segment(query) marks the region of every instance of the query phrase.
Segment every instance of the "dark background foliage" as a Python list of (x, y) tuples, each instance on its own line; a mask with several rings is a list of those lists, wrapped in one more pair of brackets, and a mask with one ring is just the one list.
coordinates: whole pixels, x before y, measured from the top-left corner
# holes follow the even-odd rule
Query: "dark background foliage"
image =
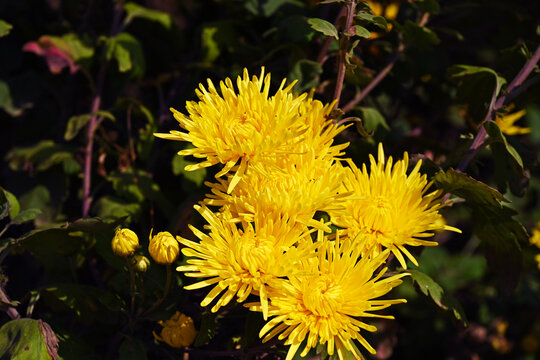
[[(382, 32), (371, 18), (356, 21), (373, 34), (370, 39), (343, 34), (345, 1), (322, 4), (314, 0), (149, 0), (129, 3), (106, 0), (4, 0), (0, 2), (0, 136), (0, 185), (19, 200), (19, 219), (12, 199), (10, 215), (0, 218), (2, 227), (10, 224), (0, 240), (2, 287), (20, 314), (48, 322), (60, 340), (59, 355), (64, 359), (180, 359), (182, 352), (153, 341), (152, 330), (160, 331), (156, 322), (179, 310), (193, 317), (200, 333), (189, 356), (194, 359), (242, 357), (271, 359), (284, 354), (283, 347), (264, 347), (256, 336), (263, 320), (239, 307), (230, 307), (216, 317), (198, 306), (204, 292), (182, 290), (184, 278), (176, 273), (170, 294), (158, 309), (134, 320), (130, 305), (129, 273), (124, 260), (114, 256), (109, 245), (116, 226), (129, 227), (138, 233), (145, 256), (150, 228), (192, 238), (187, 225), (203, 223), (191, 208), (207, 191), (202, 182), (212, 177), (215, 170), (184, 171), (184, 166), (195, 160), (174, 155), (186, 145), (154, 138), (152, 133), (179, 129), (168, 108), (184, 111), (185, 101), (196, 99), (194, 89), (209, 78), (217, 82), (227, 77), (236, 78), (244, 68), (257, 75), (263, 65), (277, 88), (282, 79), (297, 80), (295, 91), (316, 91), (314, 96), (324, 102), (332, 101), (340, 66), (347, 68), (339, 105), (346, 115), (362, 118), (362, 126), (349, 128), (337, 141), (351, 141), (347, 154), (361, 165), (382, 141), (388, 154), (399, 158), (407, 150), (414, 160), (424, 159), (423, 169), (439, 187), (453, 193), (458, 201), (443, 210), (448, 223), (461, 229), (463, 234), (443, 233), (435, 235), (440, 247), (415, 250), (421, 267), (393, 295), (406, 297), (409, 303), (392, 307), (395, 321), (374, 321), (380, 331), (365, 335), (378, 351), (378, 359), (534, 359), (540, 351), (540, 278), (534, 256), (539, 250), (529, 244), (523, 225), (529, 230), (540, 220), (538, 151), (540, 144), (540, 88), (537, 67), (511, 102), (514, 110), (528, 110), (520, 125), (533, 128), (528, 136), (503, 136), (495, 125), (488, 129), (489, 140), (468, 166), (459, 166), (488, 111), (497, 81), (510, 83), (539, 45), (540, 2), (527, 0), (399, 1), (397, 17), (387, 16), (393, 30)], [(153, 263), (143, 278), (145, 294), (136, 293), (138, 304), (148, 309), (164, 290), (165, 269)], [(309, 19), (322, 18), (337, 26), (339, 41), (316, 30)], [(452, 168), (464, 169), (474, 180), (445, 170)], [(391, 71), (378, 83), (377, 76), (388, 65)], [(362, 96), (362, 92), (375, 78), (377, 86)], [(1, 313), (1, 324), (9, 322), (8, 313)], [(506, 204), (497, 191), (513, 202)], [(387, 8), (391, 1), (378, 1)]]

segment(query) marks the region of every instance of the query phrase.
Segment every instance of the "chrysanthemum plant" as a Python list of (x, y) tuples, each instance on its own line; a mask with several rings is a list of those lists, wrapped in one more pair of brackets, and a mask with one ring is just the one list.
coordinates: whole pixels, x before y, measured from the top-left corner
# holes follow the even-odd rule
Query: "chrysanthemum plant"
[[(320, 345), (328, 355), (336, 354), (342, 360), (349, 354), (357, 358), (363, 357), (357, 345), (373, 354), (375, 348), (367, 342), (363, 333), (377, 331), (369, 319), (375, 317), (393, 319), (392, 315), (380, 312), (393, 304), (404, 303), (406, 299), (389, 299), (385, 296), (408, 275), (406, 258), (419, 265), (409, 249), (420, 246), (436, 246), (436, 242), (428, 240), (437, 231), (459, 229), (446, 225), (439, 211), (444, 205), (441, 190), (436, 190), (420, 172), (421, 160), (410, 170), (407, 152), (400, 161), (385, 157), (383, 145), (379, 144), (377, 158), (371, 157), (369, 167), (363, 164), (361, 170), (346, 154), (347, 143), (338, 144), (334, 138), (348, 127), (338, 124), (331, 114), (336, 102), (324, 105), (310, 95), (293, 93), (294, 81), (286, 87), (284, 79), (276, 92), (270, 92), (270, 77), (262, 68), (260, 76), (249, 77), (247, 69), (235, 82), (227, 79), (216, 86), (208, 79), (208, 89), (201, 85), (197, 93), (199, 101), (187, 102), (187, 115), (171, 109), (183, 130), (155, 135), (162, 138), (191, 142), (193, 149), (179, 151), (179, 155), (190, 155), (203, 160), (198, 164), (188, 166), (186, 171), (217, 165), (216, 182), (206, 183), (211, 191), (196, 209), (206, 221), (205, 231), (190, 226), (198, 241), (180, 238), (187, 264), (176, 268), (187, 276), (199, 279), (185, 289), (211, 288), (200, 304), (216, 312), (233, 300), (254, 311), (259, 311), (268, 323), (259, 331), (264, 343), (275, 336), (288, 346), (287, 360), (292, 359), (300, 348), (302, 357)], [(387, 268), (395, 256), (401, 268), (389, 272)], [(316, 218), (326, 212), (326, 218)]]

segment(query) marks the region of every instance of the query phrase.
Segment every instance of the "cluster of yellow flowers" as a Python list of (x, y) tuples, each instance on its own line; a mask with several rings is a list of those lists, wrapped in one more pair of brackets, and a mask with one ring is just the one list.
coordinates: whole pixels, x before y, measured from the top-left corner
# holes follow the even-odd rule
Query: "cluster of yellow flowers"
[[(329, 116), (335, 104), (324, 105), (307, 94), (294, 94), (284, 79), (275, 93), (270, 92), (271, 82), (263, 67), (260, 76), (249, 77), (247, 70), (235, 82), (228, 78), (217, 87), (209, 80), (206, 88), (201, 84), (196, 93), (200, 101), (187, 102), (187, 115), (171, 109), (184, 132), (178, 131), (155, 135), (162, 138), (189, 142), (194, 146), (178, 153), (202, 159), (200, 163), (186, 167), (188, 171), (221, 164), (214, 183), (206, 183), (211, 192), (196, 208), (208, 223), (203, 231), (190, 226), (198, 242), (178, 237), (188, 264), (177, 268), (187, 276), (200, 279), (185, 289), (212, 287), (200, 305), (211, 305), (214, 313), (234, 299), (242, 303), (252, 294), (259, 300), (244, 305), (253, 311), (260, 311), (267, 322), (260, 332), (264, 342), (277, 335), (289, 348), (286, 360), (291, 360), (303, 343), (302, 357), (319, 344), (326, 344), (328, 354), (336, 353), (343, 360), (348, 352), (361, 359), (355, 340), (372, 353), (376, 352), (361, 334), (361, 330), (376, 331), (375, 327), (365, 322), (369, 317), (394, 318), (376, 313), (394, 304), (405, 303), (404, 299), (378, 299), (400, 283), (405, 273), (389, 275), (384, 264), (392, 253), (404, 269), (408, 267), (403, 254), (415, 264), (416, 260), (405, 246), (434, 246), (436, 242), (425, 240), (439, 230), (458, 230), (446, 225), (439, 213), (441, 205), (441, 191), (429, 191), (430, 183), (419, 171), (420, 161), (408, 175), (408, 154), (401, 160), (386, 159), (380, 144), (376, 161), (371, 155), (369, 168), (365, 163), (360, 170), (350, 159), (343, 158), (347, 144), (335, 144), (334, 139), (345, 127), (334, 122)], [(317, 218), (323, 211), (330, 217), (327, 222)]]
[[(530, 243), (538, 248), (540, 248), (540, 221), (538, 222), (537, 222), (532, 230), (532, 234), (530, 239)], [(538, 268), (540, 271), (540, 253), (536, 255), (535, 256), (535, 260), (537, 263)]]

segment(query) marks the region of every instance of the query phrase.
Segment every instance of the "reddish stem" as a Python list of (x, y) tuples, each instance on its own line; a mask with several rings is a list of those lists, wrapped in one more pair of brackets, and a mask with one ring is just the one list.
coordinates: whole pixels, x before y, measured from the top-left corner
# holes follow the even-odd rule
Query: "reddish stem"
[(348, 42), (349, 36), (344, 34), (347, 34), (352, 23), (354, 12), (356, 5), (356, 1), (350, 1), (347, 6), (347, 16), (345, 25), (343, 31), (344, 40), (342, 40), (339, 53), (338, 64), (338, 73), (334, 95), (334, 99), (336, 100), (334, 107), (337, 108), (339, 103), (340, 98), (343, 86), (346, 69), (345, 58), (347, 55), (346, 46)]

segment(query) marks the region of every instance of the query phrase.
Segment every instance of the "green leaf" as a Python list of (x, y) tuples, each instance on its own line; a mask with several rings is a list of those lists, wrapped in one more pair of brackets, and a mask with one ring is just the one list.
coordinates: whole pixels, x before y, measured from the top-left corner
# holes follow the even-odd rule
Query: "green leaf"
[(319, 76), (323, 71), (322, 66), (317, 62), (311, 60), (305, 59), (299, 59), (294, 65), (288, 75), (288, 79), (298, 81), (294, 87), (294, 91), (303, 92), (310, 89), (315, 86), (319, 83)]
[(13, 103), (9, 86), (6, 82), (0, 80), (0, 108), (4, 110), (8, 114), (13, 117), (17, 117), (23, 114), (23, 108), (16, 108)]
[(112, 37), (111, 37), (106, 40), (105, 47), (106, 59), (110, 61), (114, 58), (117, 62), (119, 72), (130, 72), (130, 76), (136, 78), (142, 77), (145, 70), (145, 62), (142, 48), (139, 41), (130, 34), (124, 32)]
[(482, 121), (493, 98), (499, 94), (502, 87), (507, 81), (491, 69), (486, 67), (482, 67), (465, 65), (454, 65), (447, 69), (447, 76), (458, 83), (457, 101), (468, 104), (467, 113), (477, 124)]
[(0, 329), (0, 358), (4, 359), (21, 360), (50, 360), (51, 356), (49, 354), (43, 333), (41, 320), (24, 318), (10, 321), (3, 325)]
[(13, 148), (6, 158), (8, 160), (10, 168), (15, 171), (26, 170), (31, 164), (31, 168), (40, 171), (44, 171), (57, 164), (62, 164), (67, 174), (72, 174), (80, 172), (80, 166), (73, 155), (76, 150), (65, 146), (56, 144), (51, 140), (42, 140), (37, 144), (32, 146), (21, 148)]
[(67, 54), (76, 62), (80, 62), (87, 59), (91, 58), (94, 54), (94, 49), (89, 45), (87, 40), (83, 41), (76, 33), (67, 33), (60, 37), (47, 35), (46, 38), (50, 40), (55, 46), (63, 52)]
[(74, 139), (80, 131), (80, 130), (84, 128), (94, 115), (95, 115), (103, 119), (108, 119), (114, 121), (116, 120), (113, 114), (104, 110), (100, 110), (92, 114), (84, 114), (72, 116), (68, 121), (68, 122), (64, 136), (64, 139), (67, 141)]
[(117, 219), (126, 218), (126, 222), (128, 225), (132, 221), (138, 219), (142, 211), (141, 204), (137, 203), (129, 202), (117, 197), (113, 196), (102, 196), (94, 205), (93, 210), (100, 218), (107, 219)]
[(80, 231), (91, 234), (102, 233), (113, 232), (117, 224), (111, 223), (105, 223), (102, 219), (98, 218), (83, 218), (75, 221), (69, 224), (66, 228), (66, 232), (75, 232)]
[(37, 217), (35, 216), (42, 213), (41, 209), (33, 208), (31, 209), (27, 209), (22, 211), (16, 216), (11, 220), (12, 224), (21, 224), (25, 222), (34, 220)]
[(147, 8), (135, 3), (131, 2), (124, 3), (124, 9), (126, 13), (126, 16), (124, 20), (124, 25), (128, 24), (135, 18), (143, 18), (152, 21), (157, 22), (167, 29), (171, 29), (172, 21), (171, 16), (167, 13), (160, 11), (152, 9)]
[(327, 36), (329, 36), (334, 37), (337, 41), (338, 37), (338, 32), (334, 25), (331, 23), (325, 20), (318, 18), (311, 18), (307, 20), (309, 21), (308, 22), (313, 29)]
[(10, 204), (6, 195), (3, 189), (4, 188), (0, 188), (0, 220), (1, 220), (7, 217), (10, 213)]
[(200, 187), (205, 179), (207, 173), (206, 168), (204, 168), (194, 171), (185, 171), (184, 168), (188, 165), (192, 165), (196, 163), (191, 161), (186, 160), (184, 156), (174, 156), (172, 160), (172, 168), (173, 174), (177, 175), (181, 175), (187, 180), (191, 182), (197, 186), (195, 187)]
[(218, 33), (218, 28), (214, 26), (215, 27), (209, 27), (204, 28), (201, 33), (201, 47), (202, 57), (204, 61), (211, 63), (219, 57), (221, 52), (220, 53), (219, 45), (214, 36)]
[(363, 27), (359, 25), (354, 25), (355, 33), (355, 35), (364, 38), (370, 38), (371, 34), (370, 31)]
[(9, 23), (3, 20), (0, 20), (0, 37), (3, 37), (9, 34), (12, 28), (12, 25)]
[(436, 45), (440, 43), (438, 36), (431, 30), (425, 26), (421, 26), (418, 24), (407, 19), (403, 28), (403, 32), (405, 40), (409, 45), (417, 48), (421, 50), (427, 50)]
[(377, 16), (370, 13), (366, 11), (360, 11), (355, 15), (355, 19), (363, 24), (369, 25), (373, 25), (383, 30), (387, 30), (387, 19), (382, 16)]
[(9, 215), (12, 220), (19, 213), (20, 209), (20, 205), (18, 199), (10, 192), (0, 187), (0, 191), (2, 191), (7, 199), (9, 203)]
[(380, 127), (386, 130), (390, 130), (390, 128), (385, 120), (383, 116), (378, 110), (374, 108), (364, 107), (354, 107), (355, 111), (358, 111), (364, 128), (368, 133), (372, 133)]
[(409, 269), (405, 271), (411, 274), (411, 278), (421, 292), (425, 295), (431, 298), (434, 303), (440, 308), (451, 313), (455, 319), (461, 322), (465, 327), (469, 324), (463, 309), (457, 300), (453, 297), (445, 293), (442, 287), (438, 284), (429, 276), (417, 270)]
[(506, 138), (501, 131), (498, 126), (495, 122), (490, 120), (485, 122), (484, 126), (488, 135), (493, 142), (501, 143), (509, 156), (513, 159), (513, 163), (519, 168), (521, 173), (523, 172), (523, 163), (521, 157), (517, 152), (515, 148), (507, 142)]
[(218, 320), (222, 317), (218, 314), (209, 312), (210, 311), (206, 311), (202, 313), (202, 318), (199, 332), (197, 336), (194, 341), (193, 346), (195, 347), (203, 345), (208, 342), (214, 338), (216, 332), (216, 328), (218, 324)]
[(282, 6), (286, 4), (290, 4), (298, 6), (305, 6), (303, 2), (298, 0), (246, 0), (244, 6), (248, 11), (255, 15), (261, 15), (267, 17), (271, 16)]
[(413, 4), (420, 9), (421, 12), (430, 13), (435, 13), (439, 12), (440, 8), (439, 4), (438, 4), (437, 0), (415, 0)]
[(467, 175), (450, 168), (447, 172), (442, 171), (438, 172), (432, 179), (435, 185), (446, 192), (451, 193), (465, 199), (472, 204), (490, 206), (496, 208), (502, 209), (501, 201), (509, 202), (500, 192), (482, 182), (478, 181)]
[(509, 295), (515, 288), (519, 281), (522, 265), (522, 261), (521, 246), (528, 244), (529, 237), (525, 229), (522, 224), (511, 217), (516, 214), (514, 210), (505, 206), (500, 209), (494, 209), (493, 207), (479, 206), (473, 206), (473, 220), (474, 232), (479, 238), (489, 266), (498, 276), (498, 282), (500, 291), (505, 295)]

